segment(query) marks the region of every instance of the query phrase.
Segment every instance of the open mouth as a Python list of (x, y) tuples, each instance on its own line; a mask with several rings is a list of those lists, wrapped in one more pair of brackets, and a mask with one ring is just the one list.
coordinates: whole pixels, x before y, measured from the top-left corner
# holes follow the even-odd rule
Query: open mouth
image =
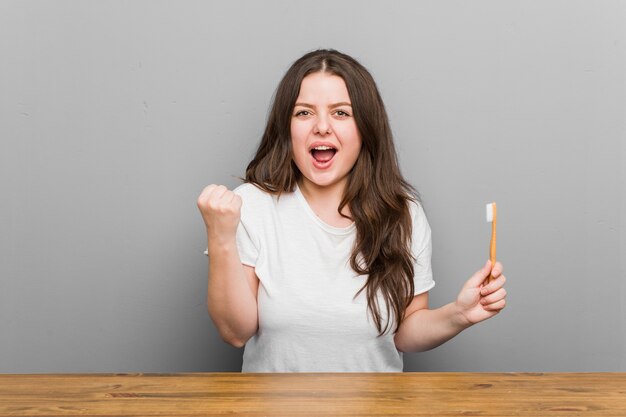
[(323, 164), (327, 163), (333, 158), (337, 151), (335, 148), (327, 146), (319, 146), (314, 148), (310, 151), (312, 156), (318, 163)]

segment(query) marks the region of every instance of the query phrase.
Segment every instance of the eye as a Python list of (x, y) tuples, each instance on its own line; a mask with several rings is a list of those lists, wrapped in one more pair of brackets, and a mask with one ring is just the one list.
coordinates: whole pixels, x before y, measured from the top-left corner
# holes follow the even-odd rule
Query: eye
[(350, 117), (350, 114), (343, 110), (338, 110), (334, 113), (341, 118)]
[(310, 115), (310, 112), (307, 110), (301, 110), (297, 112), (296, 112), (295, 116), (306, 116)]

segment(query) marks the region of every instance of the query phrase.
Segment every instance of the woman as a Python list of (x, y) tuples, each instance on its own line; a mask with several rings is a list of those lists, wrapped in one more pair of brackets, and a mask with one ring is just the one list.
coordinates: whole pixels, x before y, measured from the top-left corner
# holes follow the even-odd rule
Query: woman
[[(209, 264), (208, 310), (223, 339), (236, 347), (245, 346), (242, 372), (402, 372), (402, 352), (425, 351), (444, 343), (469, 326), (494, 316), (505, 306), (505, 279), (500, 262), (493, 266), (488, 262), (468, 280), (455, 301), (438, 309), (428, 309), (428, 292), (434, 285), (431, 268), (431, 231), (416, 192), (401, 176), (386, 112), (377, 87), (369, 72), (353, 58), (333, 50), (319, 50), (304, 55), (293, 64), (279, 84), (261, 143), (246, 171), (245, 183), (232, 191), (215, 183), (204, 188), (197, 202), (207, 228)], [(482, 284), (490, 274), (495, 279), (488, 284)]]

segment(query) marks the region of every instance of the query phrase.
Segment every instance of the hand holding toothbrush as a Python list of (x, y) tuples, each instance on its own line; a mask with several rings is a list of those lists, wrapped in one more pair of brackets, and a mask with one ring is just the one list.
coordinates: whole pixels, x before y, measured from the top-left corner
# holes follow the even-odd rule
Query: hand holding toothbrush
[(495, 210), (495, 203), (492, 203), (492, 213), (487, 212), (487, 221), (492, 223), (492, 231), (490, 249), (490, 258), (481, 269), (476, 272), (467, 280), (455, 301), (436, 309), (427, 309), (428, 300), (420, 294), (415, 298), (422, 297), (422, 308), (414, 311), (405, 318), (394, 337), (394, 341), (399, 351), (406, 352), (419, 352), (432, 349), (451, 339), (466, 328), (495, 316), (505, 307), (507, 293), (504, 287), (506, 279), (502, 273), (503, 265), (495, 260), (495, 223), (496, 219)]
[[(506, 279), (502, 274), (503, 268), (502, 264), (498, 261), (492, 269), (491, 261), (487, 261), (485, 265), (470, 278), (465, 284), (458, 296), (456, 302), (458, 309), (469, 325), (475, 324), (490, 318), (494, 316), (504, 308), (506, 304), (506, 291), (503, 287)], [(486, 280), (490, 275), (492, 279), (488, 284)]]
[(502, 272), (503, 268), (500, 262), (496, 262), (496, 234), (497, 212), (496, 202), (494, 202), (486, 205), (486, 221), (492, 225), (490, 246), (489, 247), (489, 259), (483, 268), (475, 273), (466, 283), (456, 301), (457, 306), (469, 325), (474, 324), (492, 317), (504, 308), (506, 303), (505, 299), (506, 295), (506, 291), (503, 287), (506, 279)]

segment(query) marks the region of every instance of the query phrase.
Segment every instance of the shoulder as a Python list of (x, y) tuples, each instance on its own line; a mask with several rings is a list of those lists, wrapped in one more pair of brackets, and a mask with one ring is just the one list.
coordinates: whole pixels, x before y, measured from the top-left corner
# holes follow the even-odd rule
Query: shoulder
[(241, 196), (244, 201), (262, 201), (266, 200), (271, 199), (271, 195), (251, 183), (243, 183), (234, 189), (233, 192), (238, 195)]
[(241, 197), (242, 201), (242, 215), (245, 212), (253, 213), (256, 217), (264, 213), (271, 211), (273, 206), (273, 196), (251, 183), (244, 183), (235, 188), (233, 192)]
[(239, 195), (242, 196), (254, 195), (260, 193), (265, 193), (253, 184), (251, 183), (243, 183), (236, 187), (233, 191), (234, 193)]
[(412, 234), (415, 239), (422, 239), (429, 236), (431, 232), (430, 226), (428, 222), (426, 214), (422, 203), (418, 201), (414, 201), (410, 200), (409, 203), (411, 214), (413, 227), (412, 228)]
[(420, 201), (416, 201), (410, 200), (408, 202), (412, 218), (414, 223), (417, 223), (426, 221), (426, 214), (423, 205)]

